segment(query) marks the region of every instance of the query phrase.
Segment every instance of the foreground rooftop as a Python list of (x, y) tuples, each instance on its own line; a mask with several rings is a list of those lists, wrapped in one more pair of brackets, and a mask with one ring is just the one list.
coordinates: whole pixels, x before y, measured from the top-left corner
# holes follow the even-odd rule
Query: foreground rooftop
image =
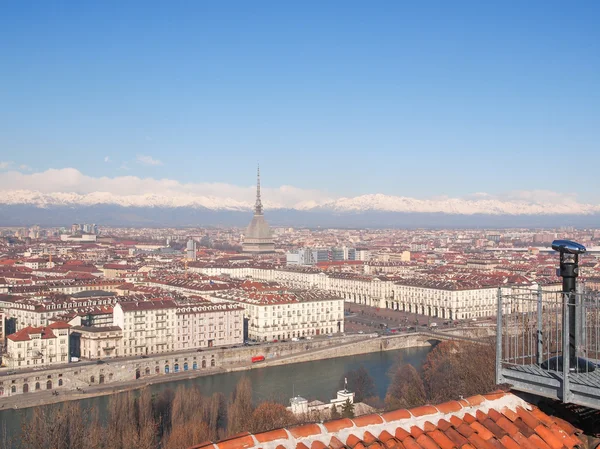
[(367, 449), (465, 449), (502, 448), (555, 449), (584, 447), (580, 437), (581, 431), (562, 419), (547, 415), (539, 409), (510, 393), (497, 392), (491, 394), (475, 396), (434, 406), (430, 405), (409, 409), (397, 410), (380, 414), (370, 414), (351, 419), (346, 418), (320, 423), (315, 423), (254, 434), (245, 433), (217, 443), (208, 442), (197, 445), (190, 449), (235, 449), (240, 448), (287, 449)]

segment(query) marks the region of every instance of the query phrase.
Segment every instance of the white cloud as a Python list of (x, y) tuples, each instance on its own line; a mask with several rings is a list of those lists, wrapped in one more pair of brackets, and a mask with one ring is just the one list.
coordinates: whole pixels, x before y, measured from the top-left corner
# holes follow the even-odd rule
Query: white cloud
[[(35, 173), (23, 173), (15, 170), (4, 172), (0, 175), (0, 204), (32, 204), (43, 206), (55, 204), (74, 205), (116, 204), (126, 206), (195, 207), (205, 207), (214, 209), (247, 210), (253, 207), (255, 196), (255, 185), (241, 186), (224, 183), (184, 183), (169, 179), (140, 178), (136, 176), (96, 177), (87, 176), (74, 168), (64, 168)], [(463, 198), (441, 197), (424, 199), (378, 194), (366, 195), (350, 198), (336, 198), (321, 191), (305, 189), (285, 185), (275, 188), (262, 188), (263, 200), (266, 209), (287, 208), (306, 210), (318, 207), (339, 212), (383, 211), (402, 212), (438, 212), (469, 215), (476, 214), (512, 215), (529, 214), (579, 214), (600, 213), (600, 205), (579, 203), (574, 194), (545, 191), (515, 191), (499, 196), (480, 192)]]
[(113, 162), (112, 161), (109, 156), (105, 156), (104, 158), (104, 162), (107, 163)]
[(138, 154), (136, 158), (137, 162), (144, 165), (156, 166), (163, 165), (162, 161), (155, 159), (151, 156)]
[(32, 168), (29, 166), (25, 164), (21, 164), (20, 166), (19, 164), (19, 169), (25, 171), (32, 171)]
[(10, 161), (0, 161), (0, 169), (3, 170), (8, 169), (13, 163)]

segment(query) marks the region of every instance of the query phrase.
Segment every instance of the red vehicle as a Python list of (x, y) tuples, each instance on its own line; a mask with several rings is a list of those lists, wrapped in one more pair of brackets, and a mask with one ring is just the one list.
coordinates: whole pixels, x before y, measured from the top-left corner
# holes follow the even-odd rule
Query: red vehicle
[(262, 355), (258, 355), (260, 356), (253, 356), (251, 359), (252, 363), (254, 363), (261, 362), (265, 360), (265, 357)]

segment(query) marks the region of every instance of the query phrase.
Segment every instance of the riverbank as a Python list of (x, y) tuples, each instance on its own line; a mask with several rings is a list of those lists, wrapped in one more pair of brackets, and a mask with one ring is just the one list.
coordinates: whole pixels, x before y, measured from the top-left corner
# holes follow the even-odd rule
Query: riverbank
[[(167, 390), (174, 391), (181, 387), (187, 389), (198, 388), (206, 401), (215, 393), (221, 393), (228, 398), (241, 378), (247, 376), (251, 383), (255, 405), (265, 401), (276, 402), (288, 406), (290, 397), (299, 395), (310, 401), (315, 400), (327, 401), (334, 396), (347, 372), (363, 366), (374, 380), (376, 396), (383, 399), (388, 388), (390, 380), (389, 374), (391, 368), (399, 363), (410, 363), (419, 371), (430, 350), (429, 346), (416, 348), (374, 352), (350, 356), (325, 359), (302, 363), (263, 366), (248, 370), (233, 370), (229, 372), (220, 372), (193, 378), (182, 376), (173, 377), (167, 376), (169, 382), (157, 382), (147, 385), (151, 395), (160, 395)], [(36, 409), (49, 413), (53, 406), (39, 406), (41, 407), (0, 410), (0, 421), (6, 426), (8, 437), (20, 441), (22, 425), (30, 421)], [(104, 425), (109, 417), (111, 394), (105, 394), (101, 396), (78, 398), (72, 403), (83, 411), (92, 410), (98, 414), (100, 422)]]
[[(257, 364), (239, 363), (227, 363), (217, 367), (211, 367), (201, 370), (191, 370), (172, 372), (168, 375), (158, 374), (101, 385), (87, 385), (78, 389), (61, 389), (57, 396), (54, 392), (60, 390), (44, 391), (7, 397), (0, 400), (0, 410), (7, 409), (21, 409), (69, 401), (110, 395), (143, 388), (151, 385), (234, 372), (265, 368), (275, 366), (314, 361), (369, 353), (373, 352), (432, 346), (425, 336), (415, 333), (381, 337), (366, 335), (359, 338), (337, 342), (333, 339), (328, 341), (329, 345), (318, 344), (311, 348), (292, 353), (284, 353), (278, 356), (276, 351), (263, 362)], [(44, 372), (37, 373), (43, 376)]]

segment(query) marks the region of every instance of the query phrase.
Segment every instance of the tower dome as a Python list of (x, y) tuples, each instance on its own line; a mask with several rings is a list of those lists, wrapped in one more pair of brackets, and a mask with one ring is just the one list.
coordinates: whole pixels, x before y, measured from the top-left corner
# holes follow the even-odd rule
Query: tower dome
[(259, 254), (274, 252), (274, 246), (272, 234), (269, 226), (264, 217), (260, 189), (260, 168), (258, 168), (257, 175), (257, 190), (254, 215), (246, 230), (243, 245), (243, 252)]

